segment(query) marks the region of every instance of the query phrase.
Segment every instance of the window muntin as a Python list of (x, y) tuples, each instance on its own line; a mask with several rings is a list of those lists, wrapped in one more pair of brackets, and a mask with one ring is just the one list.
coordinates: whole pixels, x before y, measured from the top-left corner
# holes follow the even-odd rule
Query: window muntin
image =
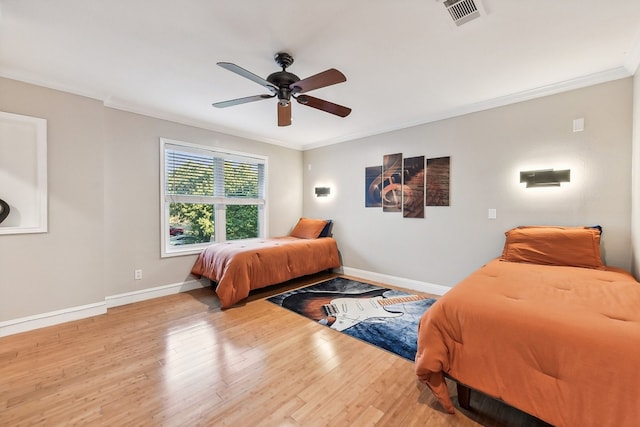
[(265, 237), (265, 198), (266, 158), (259, 156), (208, 148), (162, 138), (161, 146), (162, 256), (196, 253), (212, 242)]

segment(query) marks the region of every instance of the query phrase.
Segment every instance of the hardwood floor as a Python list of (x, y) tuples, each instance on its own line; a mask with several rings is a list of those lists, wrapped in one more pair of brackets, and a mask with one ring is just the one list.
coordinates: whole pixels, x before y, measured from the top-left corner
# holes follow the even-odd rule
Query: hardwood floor
[[(427, 388), (416, 381), (412, 362), (331, 329), (263, 300), (267, 296), (330, 277), (325, 273), (254, 293), (246, 303), (223, 312), (212, 289), (201, 289), (110, 309), (107, 314), (7, 337), (0, 338), (0, 426), (46, 425), (171, 426), (472, 426), (543, 426), (542, 422), (494, 400), (472, 393), (470, 412), (459, 408), (454, 416), (444, 413)], [(450, 384), (451, 395), (456, 395), (455, 386)]]

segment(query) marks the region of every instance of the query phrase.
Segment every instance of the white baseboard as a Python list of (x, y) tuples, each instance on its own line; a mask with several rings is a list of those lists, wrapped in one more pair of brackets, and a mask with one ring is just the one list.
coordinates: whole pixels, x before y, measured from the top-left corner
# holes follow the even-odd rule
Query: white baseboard
[(105, 302), (101, 302), (64, 309), (6, 321), (0, 322), (0, 337), (6, 336), (41, 328), (71, 321), (99, 315), (106, 313), (107, 309)]
[(72, 321), (103, 314), (105, 314), (109, 308), (187, 291), (208, 286), (208, 283), (198, 280), (192, 280), (188, 281), (167, 285), (105, 297), (105, 301), (91, 304), (64, 309), (6, 321), (0, 322), (0, 337), (6, 336)]
[[(0, 337), (6, 336), (93, 316), (105, 314), (109, 308), (188, 291), (209, 286), (206, 281), (198, 280), (189, 281), (172, 284), (105, 297), (105, 301), (81, 306), (74, 307), (36, 315), (0, 322)], [(347, 267), (343, 267), (339, 270), (344, 274), (378, 282), (437, 295), (444, 295), (450, 288), (445, 286), (423, 282)]]
[(111, 308), (119, 306), (142, 301), (150, 299), (184, 292), (208, 286), (204, 281), (198, 280), (189, 280), (189, 281), (172, 284), (151, 288), (105, 297), (107, 308)]
[(342, 267), (342, 273), (346, 275), (358, 277), (369, 280), (405, 288), (436, 295), (443, 295), (451, 289), (450, 287), (398, 277), (347, 267)]

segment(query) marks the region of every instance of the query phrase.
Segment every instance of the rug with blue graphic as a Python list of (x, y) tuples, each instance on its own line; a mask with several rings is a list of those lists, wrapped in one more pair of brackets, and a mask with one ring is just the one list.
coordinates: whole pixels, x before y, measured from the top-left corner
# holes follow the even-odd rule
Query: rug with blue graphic
[(267, 300), (318, 322), (331, 328), (367, 342), (394, 353), (409, 360), (414, 361), (417, 348), (417, 331), (420, 318), (429, 309), (436, 299), (404, 292), (343, 278), (339, 277), (271, 297)]

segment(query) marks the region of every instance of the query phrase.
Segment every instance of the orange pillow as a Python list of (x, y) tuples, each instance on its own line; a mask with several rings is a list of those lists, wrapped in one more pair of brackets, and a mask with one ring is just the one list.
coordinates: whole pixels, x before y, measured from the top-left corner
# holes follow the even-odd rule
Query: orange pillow
[(600, 247), (600, 229), (587, 227), (534, 226), (524, 226), (511, 229), (505, 233), (506, 239), (501, 259), (505, 261), (530, 263), (546, 265), (569, 266), (599, 269), (605, 268), (601, 258)]
[(290, 236), (299, 238), (308, 239), (313, 239), (317, 238), (323, 230), (327, 222), (326, 220), (303, 218), (300, 218), (298, 222), (291, 232)]

